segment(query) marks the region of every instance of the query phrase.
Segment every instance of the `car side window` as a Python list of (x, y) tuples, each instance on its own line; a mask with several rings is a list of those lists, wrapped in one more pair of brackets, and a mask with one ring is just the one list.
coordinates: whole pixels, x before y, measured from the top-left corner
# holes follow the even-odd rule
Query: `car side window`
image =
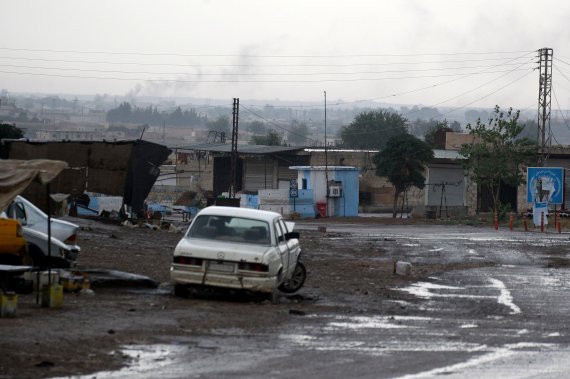
[(16, 218), (21, 221), (25, 221), (26, 217), (26, 213), (22, 204), (20, 203), (16, 203), (16, 209), (15, 207), (16, 213)]
[(23, 206), (24, 205), (19, 202), (12, 202), (8, 208), (8, 211), (9, 217), (14, 218), (21, 222), (24, 226), (26, 223), (26, 214), (25, 210)]
[(275, 222), (275, 228), (277, 239), (278, 244), (285, 241), (285, 239), (284, 232), (280, 223), (279, 220)]

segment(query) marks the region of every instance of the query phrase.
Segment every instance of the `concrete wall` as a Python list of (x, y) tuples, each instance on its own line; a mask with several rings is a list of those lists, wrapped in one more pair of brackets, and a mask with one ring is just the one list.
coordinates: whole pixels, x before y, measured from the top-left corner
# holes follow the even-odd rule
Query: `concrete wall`
[[(354, 167), (340, 166), (293, 166), (292, 168), (299, 170), (298, 181), (301, 189), (304, 189), (304, 183), (306, 183), (306, 189), (312, 190), (314, 203), (318, 209), (322, 206), (326, 208), (325, 214), (329, 216), (350, 217), (358, 215), (359, 195), (359, 188), (358, 169)], [(341, 187), (341, 193), (339, 197), (334, 197), (328, 196), (327, 191), (331, 185), (338, 185)], [(327, 178), (329, 182), (327, 186)]]
[(270, 190), (260, 190), (258, 198), (259, 205), (259, 209), (273, 211), (281, 214), (285, 217), (291, 217), (296, 214), (302, 218), (315, 218), (315, 210), (312, 190), (298, 190), (298, 198), (293, 199), (289, 197), (289, 189), (272, 189)]
[(473, 142), (475, 137), (472, 135), (465, 133), (447, 132), (446, 135), (445, 150), (460, 150), (462, 144), (469, 144)]

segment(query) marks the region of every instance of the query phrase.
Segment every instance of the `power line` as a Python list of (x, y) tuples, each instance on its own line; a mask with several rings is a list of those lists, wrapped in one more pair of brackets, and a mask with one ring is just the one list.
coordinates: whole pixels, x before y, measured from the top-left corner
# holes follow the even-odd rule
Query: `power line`
[(570, 126), (569, 126), (567, 121), (564, 116), (562, 111), (555, 91), (553, 87), (552, 89), (552, 93), (553, 91), (554, 96), (558, 109), (566, 127), (570, 130)]
[[(393, 97), (400, 96), (425, 90), (448, 84), (468, 77), (474, 74), (467, 74), (467, 75), (457, 78), (423, 87), (412, 90), (374, 98), (364, 99), (352, 101), (342, 102), (337, 102), (328, 105), (332, 106), (336, 106), (340, 105), (353, 104), (361, 102), (367, 102), (389, 98)], [(288, 106), (288, 108), (297, 108), (322, 107), (322, 105), (310, 105)], [(507, 61), (507, 63), (518, 59), (524, 58), (529, 54), (525, 54), (525, 55), (511, 59), (510, 61)], [(489, 73), (484, 70), (477, 74)], [(255, 107), (257, 105), (249, 105)]]
[(79, 63), (94, 64), (144, 66), (160, 66), (183, 67), (247, 67), (252, 68), (273, 67), (347, 67), (370, 66), (413, 65), (436, 64), (459, 63), (484, 62), (489, 61), (497, 61), (507, 59), (502, 57), (498, 58), (470, 59), (468, 60), (445, 60), (433, 61), (399, 62), (351, 63), (347, 63), (343, 64), (339, 63), (313, 64), (206, 64), (202, 63), (198, 64), (155, 63), (141, 62), (124, 62), (97, 60), (76, 60), (58, 59), (40, 58), (18, 57), (12, 57), (0, 56), (1, 59), (48, 62), (67, 63)]
[(299, 133), (297, 133), (286, 128), (278, 124), (259, 115), (247, 107), (246, 107), (242, 105), (241, 107), (243, 108), (251, 114), (267, 122), (268, 123), (273, 125), (280, 129), (287, 131), (288, 133), (297, 135), (302, 137), (317, 144), (321, 142), (318, 141), (313, 139)]
[(477, 99), (469, 103), (462, 106), (441, 114), (441, 116), (444, 116), (448, 114), (464, 108), (490, 96), (497, 93), (511, 85), (521, 80), (533, 72), (531, 71), (526, 74), (510, 82), (491, 93)]
[[(40, 76), (51, 77), (86, 79), (108, 80), (131, 81), (163, 82), (182, 83), (319, 83), (342, 82), (382, 81), (387, 80), (419, 79), (426, 78), (450, 77), (464, 74), (451, 74), (406, 76), (394, 77), (374, 78), (326, 79), (298, 80), (251, 80), (235, 79), (231, 80), (227, 79), (213, 80), (198, 80), (176, 79), (161, 79), (139, 78), (125, 78), (97, 76), (89, 76), (62, 74), (36, 73), (28, 72), (20, 72), (0, 70), (0, 73), (20, 75)], [(504, 71), (490, 71), (482, 73), (478, 72), (469, 73), (466, 75), (477, 75), (510, 72), (510, 70)], [(526, 69), (520, 69), (517, 71), (523, 71)]]
[[(496, 81), (497, 80), (502, 78), (515, 71), (516, 70), (512, 70), (512, 71), (506, 73), (500, 76), (482, 84), (470, 90), (464, 92), (460, 94), (435, 104), (430, 107), (436, 107), (440, 105), (456, 99), (464, 95), (475, 91)], [(403, 115), (405, 116), (414, 113), (418, 112), (420, 110), (414, 110)], [(526, 62), (522, 64), (526, 64)], [(520, 67), (523, 65), (519, 66)]]
[(553, 66), (564, 78), (570, 82), (570, 80), (557, 66)]
[(554, 60), (558, 61), (567, 65), (570, 65), (570, 63), (568, 63), (568, 62), (557, 57), (554, 57)]
[[(352, 75), (375, 74), (400, 73), (422, 72), (439, 71), (460, 70), (478, 68), (488, 68), (497, 67), (496, 64), (491, 66), (471, 66), (444, 68), (415, 69), (405, 70), (364, 71), (348, 72), (316, 72), (294, 73), (251, 73), (245, 72), (227, 73), (223, 72), (211, 73), (207, 73), (201, 72), (193, 75), (200, 76), (287, 76), (304, 76), (327, 75)], [(186, 72), (161, 72), (137, 71), (115, 70), (89, 69), (36, 66), (0, 64), (0, 67), (6, 67), (30, 69), (65, 71), (91, 72), (102, 73), (137, 74), (160, 75), (192, 75), (192, 73)], [(523, 65), (528, 63), (526, 61)], [(522, 65), (517, 66), (521, 67)]]
[(166, 56), (189, 57), (222, 57), (265, 58), (337, 58), (360, 57), (404, 57), (435, 56), (487, 55), (506, 54), (514, 54), (527, 53), (530, 51), (509, 51), (487, 52), (471, 52), (431, 53), (399, 54), (347, 54), (319, 55), (315, 54), (311, 55), (266, 55), (244, 54), (187, 54), (167, 52), (159, 53), (152, 52), (150, 53), (137, 52), (97, 51), (71, 50), (47, 49), (14, 48), (6, 47), (0, 47), (0, 50), (13, 51), (56, 53), (91, 54), (107, 55), (144, 56)]

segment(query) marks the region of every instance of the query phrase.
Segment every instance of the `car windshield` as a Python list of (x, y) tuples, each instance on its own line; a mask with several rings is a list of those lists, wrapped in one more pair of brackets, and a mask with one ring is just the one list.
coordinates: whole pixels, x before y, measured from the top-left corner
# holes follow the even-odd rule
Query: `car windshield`
[(223, 241), (227, 241), (265, 245), (270, 245), (270, 239), (269, 226), (265, 221), (236, 217), (212, 215), (201, 215), (196, 218), (187, 234), (187, 237)]

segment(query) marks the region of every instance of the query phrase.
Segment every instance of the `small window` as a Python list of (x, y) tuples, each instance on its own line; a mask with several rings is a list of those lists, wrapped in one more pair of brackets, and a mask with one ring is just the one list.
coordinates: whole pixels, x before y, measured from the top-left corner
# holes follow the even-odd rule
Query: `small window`
[(305, 178), (302, 179), (302, 184), (301, 189), (303, 189), (303, 190), (307, 189), (307, 179)]

